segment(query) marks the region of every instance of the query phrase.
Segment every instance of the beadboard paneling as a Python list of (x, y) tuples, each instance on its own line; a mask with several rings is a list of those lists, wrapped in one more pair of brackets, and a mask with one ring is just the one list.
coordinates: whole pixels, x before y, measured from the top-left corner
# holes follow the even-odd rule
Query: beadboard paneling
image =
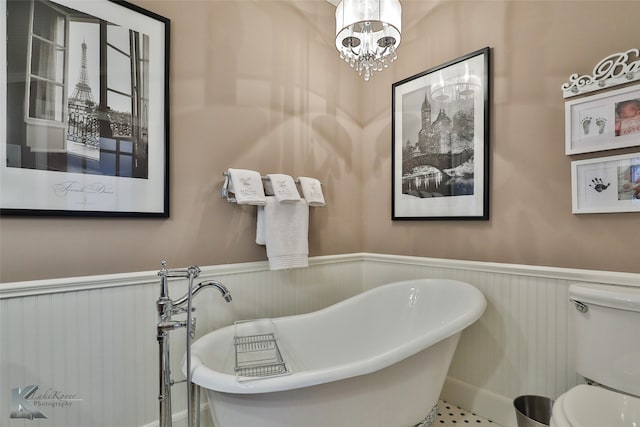
[(567, 338), (569, 334), (568, 310), (571, 309), (567, 296), (568, 281), (478, 271), (416, 265), (411, 267), (403, 264), (375, 261), (366, 270), (365, 282), (372, 283), (369, 277), (392, 276), (396, 274), (406, 279), (425, 277), (461, 280), (476, 286), (487, 298), (487, 310), (477, 322), (464, 331), (449, 372), (451, 377), (507, 397), (514, 397), (520, 394), (537, 394), (556, 397), (576, 383), (570, 348)]
[[(216, 278), (226, 284), (233, 296), (233, 303), (225, 304), (217, 291), (203, 290), (195, 299), (198, 336), (241, 319), (282, 316), (314, 311), (381, 284), (412, 278), (442, 278), (462, 280), (479, 288), (488, 300), (487, 310), (479, 321), (464, 331), (449, 372), (447, 399), (507, 426), (515, 426), (509, 400), (520, 394), (537, 394), (556, 397), (576, 383), (573, 361), (572, 326), (568, 319), (571, 307), (567, 300), (567, 286), (576, 281), (640, 286), (639, 274), (575, 270), (371, 254), (352, 254), (313, 258), (308, 269), (269, 272), (266, 262), (204, 267), (199, 281)], [(155, 335), (156, 316), (155, 303), (160, 289), (156, 271), (121, 275), (0, 284), (0, 426), (152, 427), (157, 420), (158, 350)], [(37, 384), (41, 393), (49, 389), (78, 395), (82, 400), (67, 408), (42, 408), (47, 420), (12, 420), (8, 419), (11, 389)], [(174, 379), (182, 378), (180, 366), (185, 346), (185, 331), (171, 332), (172, 369)], [(173, 409), (178, 425), (184, 424), (186, 392), (183, 383), (173, 389)], [(182, 296), (187, 288), (186, 280), (172, 280), (169, 294), (174, 298)], [(492, 405), (496, 400), (502, 405), (496, 409)]]
[[(155, 303), (159, 293), (159, 279), (152, 273), (133, 273), (129, 284), (125, 275), (116, 275), (112, 284), (107, 275), (96, 278), (74, 278), (53, 282), (49, 289), (46, 282), (15, 284), (3, 285), (6, 292), (0, 294), (0, 426), (95, 427), (136, 427), (155, 424), (158, 416), (158, 346), (155, 336), (157, 317)], [(362, 291), (361, 262), (348, 257), (337, 257), (330, 263), (323, 259), (313, 261), (308, 269), (270, 272), (266, 264), (250, 263), (245, 270), (241, 265), (203, 268), (199, 281), (215, 278), (226, 284), (233, 296), (233, 303), (226, 304), (215, 290), (203, 290), (195, 298), (198, 337), (209, 331), (232, 323), (236, 320), (265, 317), (274, 317), (318, 310)], [(83, 399), (67, 408), (40, 408), (48, 419), (22, 420), (9, 418), (12, 388), (24, 387), (32, 384), (39, 385), (38, 393), (49, 390), (76, 395)], [(181, 361), (184, 353), (186, 337), (183, 330), (170, 332), (173, 379), (181, 379)], [(173, 410), (179, 424), (186, 415), (186, 389), (184, 383), (173, 386)], [(170, 296), (175, 299), (186, 293), (187, 280), (171, 280)], [(202, 417), (208, 420), (208, 413), (204, 412)]]
[[(366, 286), (372, 287), (394, 280), (421, 278), (440, 278), (460, 280), (472, 284), (482, 292), (487, 300), (487, 308), (482, 317), (463, 332), (448, 374), (451, 381), (475, 392), (459, 393), (460, 387), (452, 387), (453, 393), (443, 398), (486, 416), (505, 426), (515, 426), (515, 416), (511, 404), (512, 399), (523, 394), (534, 394), (556, 398), (580, 381), (575, 372), (574, 349), (572, 342), (573, 326), (569, 316), (574, 307), (568, 300), (568, 287), (570, 283), (585, 282), (632, 286), (640, 286), (640, 274), (578, 270), (445, 260), (365, 254), (363, 279)], [(482, 391), (494, 403), (477, 408), (478, 391)]]

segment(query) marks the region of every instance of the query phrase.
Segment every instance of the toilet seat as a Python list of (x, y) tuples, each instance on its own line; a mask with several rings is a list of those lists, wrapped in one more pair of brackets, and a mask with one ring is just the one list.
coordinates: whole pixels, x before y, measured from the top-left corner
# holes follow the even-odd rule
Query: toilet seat
[(640, 425), (640, 398), (634, 397), (595, 386), (578, 385), (559, 397), (555, 402), (552, 413), (551, 427), (632, 427)]
[(564, 415), (563, 407), (565, 395), (566, 393), (557, 398), (553, 406), (552, 411), (552, 415), (550, 421), (550, 427), (571, 427), (568, 421)]

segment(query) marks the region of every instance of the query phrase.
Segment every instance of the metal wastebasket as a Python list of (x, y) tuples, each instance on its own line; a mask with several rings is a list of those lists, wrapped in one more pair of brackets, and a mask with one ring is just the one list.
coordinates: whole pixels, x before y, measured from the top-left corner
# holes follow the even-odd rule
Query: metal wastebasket
[(528, 395), (524, 395), (516, 398), (513, 403), (515, 408), (518, 427), (540, 427), (549, 426), (552, 412), (553, 400), (542, 396)]

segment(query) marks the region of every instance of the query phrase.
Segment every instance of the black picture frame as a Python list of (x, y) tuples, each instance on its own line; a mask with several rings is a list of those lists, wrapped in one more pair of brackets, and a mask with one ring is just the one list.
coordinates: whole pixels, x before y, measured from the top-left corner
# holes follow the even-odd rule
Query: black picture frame
[(392, 220), (489, 220), (490, 96), (490, 48), (486, 47), (392, 84)]
[(7, 68), (0, 71), (0, 153), (0, 216), (134, 217), (169, 218), (170, 20), (159, 15), (122, 0), (7, 0), (0, 7), (7, 16), (0, 45), (0, 52), (7, 61)]

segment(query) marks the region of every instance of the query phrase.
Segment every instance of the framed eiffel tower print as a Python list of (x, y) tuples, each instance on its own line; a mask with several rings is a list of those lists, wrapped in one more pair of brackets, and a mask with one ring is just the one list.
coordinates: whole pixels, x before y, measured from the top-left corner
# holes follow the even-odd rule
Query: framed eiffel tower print
[(0, 53), (8, 62), (0, 73), (0, 214), (7, 215), (101, 216), (110, 217), (169, 217), (168, 183), (169, 163), (169, 52), (170, 20), (126, 2), (118, 0), (7, 0), (0, 3), (0, 13), (8, 18), (0, 20)]

